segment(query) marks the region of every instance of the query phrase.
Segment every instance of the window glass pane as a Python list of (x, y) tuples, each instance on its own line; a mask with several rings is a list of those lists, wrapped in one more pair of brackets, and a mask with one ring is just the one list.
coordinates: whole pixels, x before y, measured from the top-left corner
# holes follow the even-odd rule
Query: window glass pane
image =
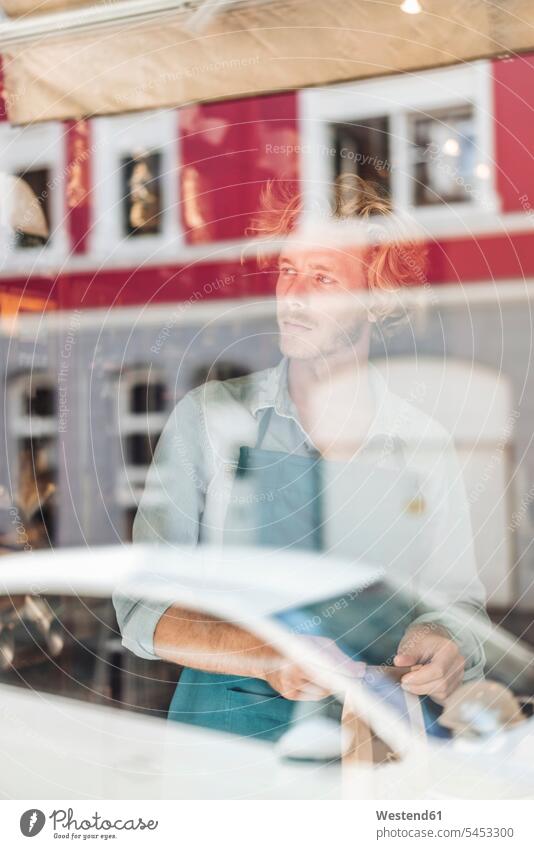
[(25, 415), (29, 416), (50, 417), (55, 415), (55, 391), (49, 387), (36, 385), (31, 385), (29, 391), (23, 395), (22, 402), (22, 408)]
[(378, 183), (387, 195), (390, 191), (389, 132), (389, 120), (386, 116), (349, 123), (334, 123), (329, 126), (335, 151), (335, 178), (348, 174), (355, 174), (364, 179)]
[(18, 486), (15, 495), (15, 502), (23, 520), (25, 531), (25, 538), (20, 540), (21, 544), (26, 542), (26, 535), (31, 548), (45, 548), (56, 541), (56, 491), (57, 461), (55, 440), (51, 437), (35, 437), (19, 440), (18, 467)]
[(132, 542), (132, 535), (134, 519), (137, 512), (137, 507), (131, 507), (125, 511), (124, 518), (124, 532), (123, 539), (128, 542)]
[(137, 236), (145, 234), (158, 234), (161, 230), (161, 154), (157, 152), (152, 153), (140, 152), (122, 160), (121, 166), (123, 207), (123, 221), (124, 233), (129, 236)]
[[(75, 594), (78, 582), (107, 598), (48, 598), (62, 633), (49, 635), (46, 613), (27, 627), (34, 646), (0, 604), (0, 664), (14, 662), (3, 681), (164, 715), (183, 667), (189, 667), (176, 698), (193, 696), (181, 713), (202, 727), (211, 703), (191, 652), (169, 667), (147, 656), (154, 627), (145, 604), (166, 557), (177, 584), (167, 602), (179, 604), (188, 581), (209, 610), (228, 574), (233, 578), (228, 601), (240, 622), (271, 600), (269, 625), (283, 627), (280, 646), (290, 646), (289, 635), (323, 637), (366, 664), (389, 666), (403, 637), (420, 616), (429, 616), (459, 641), (475, 677), (485, 670), (472, 627), (480, 612), (515, 636), (485, 647), (487, 677), (532, 700), (532, 652), (515, 638), (533, 645), (534, 479), (530, 346), (534, 260), (529, 259), (531, 232), (528, 114), (503, 90), (494, 107), (505, 112), (479, 122), (481, 75), (516, 72), (529, 75), (528, 62), (505, 61), (310, 90), (120, 115), (104, 114), (68, 124), (52, 121), (54, 135), (30, 134), (10, 128), (8, 174), (19, 173), (47, 220), (58, 210), (58, 239), (44, 252), (11, 251), (0, 285), (0, 359), (8, 390), (0, 434), (5, 447), (0, 477), (0, 552), (0, 571), (13, 581), (42, 567), (45, 579), (65, 575), (61, 591)], [(262, 711), (284, 703), (276, 687), (263, 683), (217, 691), (216, 728), (242, 732), (239, 719), (260, 702), (263, 720), (282, 734), (285, 718)], [(131, 563), (143, 575), (117, 623), (109, 596)], [(473, 209), (469, 206), (484, 174), (477, 152), (494, 150), (478, 133), (495, 133), (495, 175)], [(347, 598), (330, 585), (340, 563), (351, 572)], [(358, 585), (362, 564), (381, 578)], [(502, 214), (514, 227), (503, 233)], [(470, 621), (455, 617), (459, 606)]]
[[(35, 227), (37, 216), (44, 216), (44, 222), (47, 230), (50, 230), (50, 204), (51, 182), (49, 169), (41, 168), (37, 169), (30, 169), (22, 171), (17, 174), (29, 187), (32, 191), (34, 196), (29, 204), (22, 221), (17, 221), (18, 228), (24, 226), (24, 231), (17, 229), (15, 245), (19, 248), (29, 248), (43, 246), (49, 240), (36, 232), (31, 232), (35, 229), (42, 229)], [(36, 204), (39, 211), (35, 208)]]
[(476, 155), (476, 142), (473, 111), (471, 107), (467, 107), (440, 112), (430, 116), (412, 116), (411, 121), (411, 133), (414, 171), (413, 178), (413, 199), (416, 206), (433, 205), (454, 202), (466, 202), (472, 200), (475, 177)]
[(136, 466), (148, 466), (152, 460), (159, 434), (135, 433), (129, 435), (126, 439), (126, 452), (128, 464)]
[(165, 385), (161, 383), (147, 383), (141, 382), (133, 385), (130, 395), (130, 411), (137, 414), (148, 413), (155, 413), (164, 411), (166, 406)]

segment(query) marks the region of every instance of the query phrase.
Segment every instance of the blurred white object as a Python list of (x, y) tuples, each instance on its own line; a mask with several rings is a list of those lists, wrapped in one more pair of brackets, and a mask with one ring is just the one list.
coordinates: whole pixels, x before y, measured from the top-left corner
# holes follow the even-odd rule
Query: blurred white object
[(333, 761), (342, 757), (349, 749), (351, 742), (351, 733), (334, 719), (323, 716), (305, 718), (294, 723), (290, 730), (283, 735), (275, 746), (280, 757), (295, 760)]
[[(446, 798), (534, 798), (534, 720), (527, 720), (496, 736), (449, 743), (430, 739), (423, 750), (414, 734), (376, 694), (356, 683), (350, 691), (356, 710), (366, 717), (379, 737), (399, 743), (403, 727), (406, 743), (399, 761), (376, 768), (354, 765), (350, 770), (318, 767), (316, 760), (335, 759), (346, 744), (337, 721), (308, 714), (301, 726), (274, 746), (261, 741), (147, 716), (1, 683), (0, 749), (10, 768), (1, 772), (0, 791), (8, 799), (57, 799), (60, 787), (61, 798), (188, 799), (287, 798), (322, 799), (339, 797), (397, 799)], [(196, 606), (223, 618), (231, 616), (298, 659), (332, 681), (334, 687), (352, 685), (338, 670), (327, 671), (316, 641), (299, 639), (287, 626), (269, 617), (269, 611), (285, 609), (292, 603), (344, 593), (377, 572), (360, 565), (329, 560), (328, 569), (319, 555), (246, 550), (217, 552), (176, 547), (158, 548), (157, 560), (161, 583), (153, 582), (151, 598), (164, 591), (177, 602)], [(132, 590), (149, 589), (145, 574), (154, 568), (155, 554), (151, 547), (125, 546), (39, 552), (3, 557), (0, 584), (4, 596), (38, 590), (40, 594), (105, 597), (130, 577)], [(493, 628), (487, 637), (506, 656), (507, 667), (528, 665), (533, 653), (501, 629)], [(250, 566), (252, 556), (255, 565), (253, 583)]]

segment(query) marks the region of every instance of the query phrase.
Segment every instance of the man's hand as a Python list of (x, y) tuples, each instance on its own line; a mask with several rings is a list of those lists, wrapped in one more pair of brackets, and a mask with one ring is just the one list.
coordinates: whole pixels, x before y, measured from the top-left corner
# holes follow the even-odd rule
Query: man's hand
[(438, 702), (444, 700), (462, 683), (465, 666), (465, 661), (457, 645), (444, 627), (430, 623), (413, 626), (406, 632), (399, 645), (397, 654), (394, 659), (394, 666), (412, 666), (421, 665), (421, 668), (408, 673), (401, 679), (402, 687), (411, 693), (418, 695), (428, 695)]
[[(333, 694), (331, 689), (317, 682), (312, 674), (306, 672), (296, 663), (284, 656), (279, 655), (271, 661), (263, 677), (274, 689), (287, 699), (300, 701), (319, 700)], [(315, 664), (319, 665), (326, 670), (334, 671), (350, 678), (363, 676), (366, 664), (353, 661), (350, 657), (340, 650), (334, 641), (327, 638), (314, 636), (305, 638), (313, 647), (315, 658)]]
[(317, 684), (294, 662), (281, 656), (273, 669), (264, 675), (265, 680), (283, 697), (290, 700), (305, 701), (316, 701), (327, 697), (332, 694), (329, 690)]

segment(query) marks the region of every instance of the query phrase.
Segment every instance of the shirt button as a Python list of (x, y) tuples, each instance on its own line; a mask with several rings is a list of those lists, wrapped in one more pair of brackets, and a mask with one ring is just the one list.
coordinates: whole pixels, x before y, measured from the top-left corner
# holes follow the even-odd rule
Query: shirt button
[(408, 502), (406, 506), (406, 511), (413, 515), (420, 515), (425, 512), (426, 506), (425, 500), (422, 495), (417, 495)]

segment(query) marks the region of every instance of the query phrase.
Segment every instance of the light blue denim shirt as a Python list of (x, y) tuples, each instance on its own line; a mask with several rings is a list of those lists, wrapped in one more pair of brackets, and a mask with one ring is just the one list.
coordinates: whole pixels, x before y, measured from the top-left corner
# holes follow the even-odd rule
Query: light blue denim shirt
[[(210, 382), (189, 392), (174, 408), (159, 439), (133, 527), (133, 542), (171, 546), (196, 545), (200, 542), (220, 544), (240, 446), (255, 446), (262, 411), (272, 407), (273, 413), (263, 448), (308, 456), (316, 449), (299, 422), (297, 412), (288, 391), (287, 360), (282, 359), (278, 366), (237, 379)], [(431, 557), (425, 567), (425, 585), (436, 588), (446, 602), (417, 620), (440, 623), (452, 634), (468, 661), (466, 679), (481, 675), (484, 659), (482, 646), (466, 622), (471, 617), (483, 615), (485, 593), (477, 576), (469, 511), (461, 472), (450, 436), (441, 426), (407, 401), (390, 392), (377, 370), (371, 367), (370, 373), (376, 411), (366, 442), (370, 444), (375, 437), (398, 438), (406, 448), (407, 464), (419, 474), (422, 492), (432, 524), (435, 541)], [(157, 603), (129, 596), (116, 589), (113, 599), (124, 646), (140, 657), (156, 660), (152, 638), (158, 620), (171, 603), (165, 596), (162, 578), (162, 601)], [(160, 579), (156, 566), (152, 577), (155, 585)], [(461, 609), (462, 617), (454, 615)]]

